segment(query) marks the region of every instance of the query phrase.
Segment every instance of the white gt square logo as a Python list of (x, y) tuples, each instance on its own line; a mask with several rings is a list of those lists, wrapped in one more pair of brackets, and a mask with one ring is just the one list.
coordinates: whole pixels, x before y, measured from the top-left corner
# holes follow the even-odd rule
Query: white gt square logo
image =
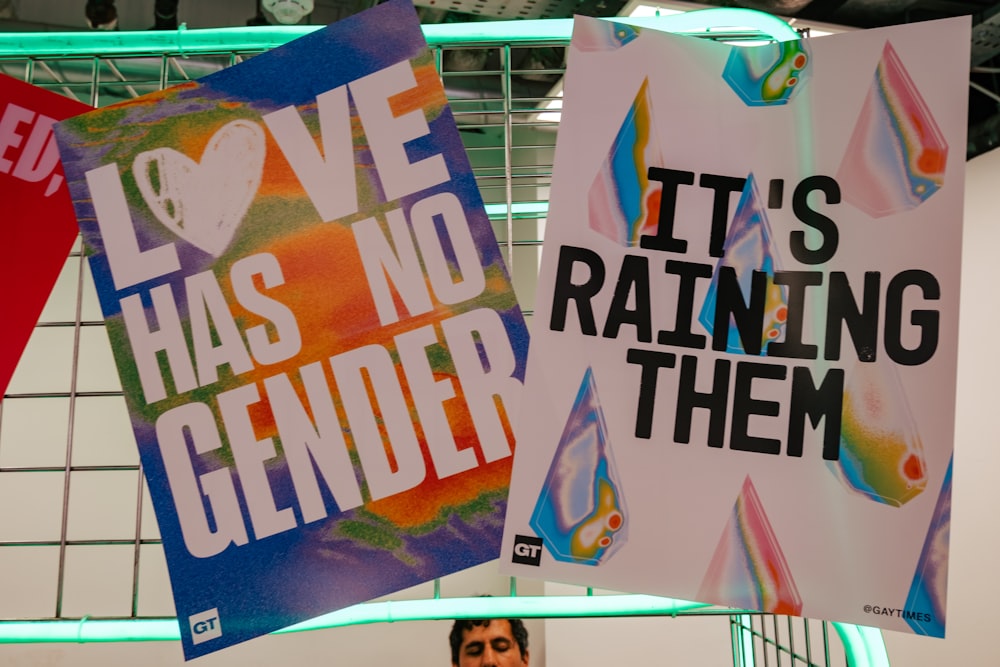
[(199, 644), (221, 636), (222, 632), (220, 620), (218, 616), (217, 608), (212, 609), (189, 616), (189, 621), (192, 634), (192, 643)]

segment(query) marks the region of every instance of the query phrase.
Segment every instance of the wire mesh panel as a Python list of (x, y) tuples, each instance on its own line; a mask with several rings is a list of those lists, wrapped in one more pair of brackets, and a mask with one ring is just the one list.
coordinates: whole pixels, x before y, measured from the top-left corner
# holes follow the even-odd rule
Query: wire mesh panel
[[(27, 511), (0, 513), (0, 572), (32, 572), (35, 576), (12, 578), (0, 600), (0, 618), (165, 617), (173, 613), (158, 530), (142, 477), (135, 443), (92, 278), (79, 241), (68, 258), (0, 406), (0, 504), (24, 506)], [(435, 47), (436, 57), (478, 181), (509, 263), (537, 267), (546, 189), (550, 179), (556, 122), (538, 120), (537, 106), (559, 78), (561, 69), (539, 70), (532, 62), (532, 49), (496, 44)], [(0, 53), (0, 72), (95, 106), (103, 106), (193, 80), (240, 62), (263, 50), (250, 48), (221, 52), (209, 49), (153, 52), (140, 46), (130, 52), (114, 55)], [(533, 299), (533, 269), (515, 284), (528, 313)], [(563, 46), (551, 45), (543, 47), (561, 67)], [(511, 67), (514, 61), (533, 68), (522, 72)]]
[[(0, 625), (22, 620), (155, 619), (174, 616), (164, 555), (92, 278), (79, 240), (69, 255), (0, 406), (0, 507), (18, 507), (17, 512), (0, 512), (0, 573), (4, 573), (0, 609)], [(568, 30), (560, 35), (512, 39), (445, 37), (429, 39), (478, 184), (512, 274), (515, 290), (530, 324), (552, 171)], [(121, 33), (115, 36), (65, 36), (65, 48), (55, 48), (51, 37), (41, 46), (16, 40), (0, 48), (0, 72), (98, 107), (191, 81), (238, 63), (296, 35), (241, 31), (239, 36), (224, 39), (213, 34), (202, 43), (167, 44), (161, 34)], [(833, 665), (848, 662), (844, 648), (830, 640), (828, 624), (756, 614), (730, 616), (733, 665)], [(560, 616), (601, 615), (583, 603), (569, 606)], [(671, 615), (698, 614), (729, 615), (731, 611), (694, 607)], [(759, 32), (713, 37), (759, 39)], [(637, 615), (664, 613), (636, 610)]]
[(830, 641), (834, 631), (828, 622), (766, 614), (740, 614), (730, 616), (733, 655), (735, 667), (750, 667), (756, 665), (780, 667), (784, 665), (791, 667), (823, 667), (849, 664), (842, 645), (836, 641)]

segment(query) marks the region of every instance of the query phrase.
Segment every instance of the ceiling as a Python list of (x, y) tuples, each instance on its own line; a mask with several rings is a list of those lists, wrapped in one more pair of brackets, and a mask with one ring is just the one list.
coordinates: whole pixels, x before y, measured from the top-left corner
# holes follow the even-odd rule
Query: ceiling
[[(970, 14), (973, 18), (972, 57), (970, 64), (968, 157), (972, 157), (1000, 145), (1000, 3), (993, 0), (701, 0), (690, 5), (746, 7), (802, 21), (827, 23), (859, 28), (879, 27)], [(573, 15), (612, 16), (620, 12), (627, 0), (416, 0), (423, 22), (431, 23), (477, 21), (501, 18), (568, 17)], [(84, 10), (87, 0), (0, 0), (0, 31), (51, 30), (87, 30)], [(179, 0), (179, 19), (190, 28), (240, 26), (256, 21), (276, 23), (274, 16), (260, 10), (260, 0)], [(360, 11), (380, 0), (314, 0), (314, 11), (302, 22), (326, 24)], [(115, 0), (121, 29), (132, 30), (147, 29), (153, 24), (153, 0)]]

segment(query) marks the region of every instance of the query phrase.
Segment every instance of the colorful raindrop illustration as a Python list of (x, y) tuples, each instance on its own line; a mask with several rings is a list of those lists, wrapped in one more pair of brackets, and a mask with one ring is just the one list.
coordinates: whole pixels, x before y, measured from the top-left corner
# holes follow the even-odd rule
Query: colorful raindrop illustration
[(572, 47), (585, 52), (607, 52), (616, 50), (626, 45), (638, 37), (641, 28), (610, 21), (583, 21), (575, 23), (572, 41)]
[(946, 614), (947, 568), (950, 531), (950, 520), (952, 477), (952, 462), (950, 461), (928, 530), (904, 609), (908, 624), (916, 633), (943, 638)]
[(751, 47), (732, 47), (722, 77), (748, 106), (785, 105), (796, 91), (801, 88), (810, 71), (807, 67), (810, 60), (805, 40), (792, 40)]
[[(709, 334), (714, 334), (718, 291), (718, 278), (721, 267), (728, 266), (735, 270), (745, 303), (749, 303), (753, 272), (764, 272), (767, 277), (760, 355), (766, 354), (767, 343), (781, 339), (787, 317), (787, 288), (773, 283), (774, 272), (782, 268), (773, 239), (773, 234), (752, 173), (747, 180), (738, 205), (729, 227), (724, 247), (724, 254), (717, 264), (698, 319)], [(726, 352), (741, 354), (745, 351), (736, 325), (730, 317)]]
[(648, 180), (648, 167), (664, 165), (657, 132), (653, 121), (654, 117), (649, 92), (648, 80), (644, 80), (590, 188), (588, 195), (589, 225), (592, 229), (624, 247), (638, 247), (640, 236), (656, 233), (660, 202), (661, 184)]
[(800, 615), (802, 608), (802, 601), (785, 558), (751, 479), (747, 476), (698, 592), (698, 600), (746, 609), (753, 609), (775, 614)]
[(923, 492), (927, 484), (924, 450), (895, 364), (863, 363), (858, 362), (846, 382), (843, 401), (839, 460), (826, 463), (848, 489), (877, 502), (900, 507)]
[(627, 540), (627, 516), (613, 459), (607, 440), (607, 431), (592, 371), (589, 367), (585, 374), (530, 520), (530, 526), (544, 541), (544, 545), (556, 560), (597, 566), (612, 556)]
[(874, 79), (862, 107), (836, 177), (841, 187), (843, 199), (876, 219), (910, 210), (921, 204), (942, 187), (947, 160), (948, 146), (934, 118), (891, 44), (886, 42)]

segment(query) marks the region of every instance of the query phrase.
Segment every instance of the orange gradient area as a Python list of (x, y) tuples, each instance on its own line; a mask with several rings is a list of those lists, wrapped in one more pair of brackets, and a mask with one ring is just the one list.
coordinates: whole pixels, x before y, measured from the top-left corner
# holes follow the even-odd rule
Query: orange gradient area
[[(206, 147), (215, 133), (227, 123), (236, 119), (236, 115), (219, 112), (215, 123), (206, 123), (203, 119), (181, 118), (170, 128), (174, 135), (173, 140), (174, 144), (173, 149), (185, 155), (194, 161), (199, 162)], [(248, 119), (255, 123), (257, 119)], [(152, 127), (156, 127), (155, 123)]]
[[(417, 434), (426, 473), (424, 480), (414, 488), (374, 502), (368, 502), (365, 507), (367, 511), (383, 518), (404, 529), (431, 524), (436, 520), (445, 520), (455, 509), (467, 504), (481, 495), (506, 489), (511, 475), (512, 456), (484, 465), (482, 453), (478, 451), (478, 436), (457, 382), (454, 382), (456, 397), (444, 403), (444, 408), (454, 437), (456, 450), (476, 449), (477, 470), (441, 479), (437, 476), (424, 434), (417, 425)], [(258, 438), (278, 437), (271, 407), (266, 395), (262, 395), (262, 400), (247, 409)], [(308, 401), (297, 376), (292, 375), (291, 380), (301, 403), (310, 411)], [(498, 404), (508, 442), (512, 450), (514, 446), (513, 433), (502, 407)], [(390, 442), (384, 441), (387, 457), (395, 472), (396, 468)], [(343, 409), (339, 396), (334, 393), (334, 400), (338, 413), (343, 421)], [(354, 448), (349, 431), (344, 428), (346, 446), (352, 453)], [(406, 392), (411, 414), (416, 415), (411, 396)], [(377, 407), (377, 397), (369, 390), (369, 400)], [(438, 374), (436, 380), (449, 377)], [(609, 525), (615, 523), (613, 517), (607, 521)], [(615, 531), (622, 524), (619, 519)]]
[(432, 111), (435, 116), (447, 103), (443, 87), (441, 85), (439, 76), (433, 63), (413, 66), (414, 77), (417, 83), (415, 87), (391, 97), (389, 101), (390, 106), (397, 117), (407, 113), (421, 109)]
[(123, 106), (147, 106), (151, 107), (166, 103), (173, 103), (177, 101), (183, 92), (197, 89), (200, 85), (194, 81), (188, 81), (188, 82), (177, 84), (161, 92), (142, 96), (128, 100)]
[[(279, 239), (260, 247), (258, 251), (273, 254), (280, 264), (285, 283), (266, 291), (267, 295), (288, 307), (294, 315), (302, 338), (302, 351), (289, 362), (295, 367), (351, 348), (343, 338), (352, 338), (374, 328), (364, 342), (377, 342), (379, 322), (365, 276), (361, 258), (349, 227), (333, 224), (311, 226), (295, 234)], [(261, 318), (238, 308), (235, 298), (231, 298), (236, 316), (251, 325)]]
[(918, 159), (918, 168), (922, 171), (928, 173), (938, 173), (943, 172), (946, 166), (947, 156), (946, 150), (932, 147), (927, 147), (922, 150)]
[(765, 325), (762, 338), (762, 346), (766, 346), (769, 341), (778, 339), (781, 335), (787, 319), (787, 310), (786, 299), (781, 285), (774, 284), (773, 278), (769, 276), (766, 298)]
[(927, 486), (927, 474), (922, 441), (913, 420), (904, 390), (897, 372), (892, 366), (873, 364), (857, 364), (845, 389), (842, 415), (840, 460), (827, 464), (849, 489), (878, 502), (900, 507), (921, 494)]
[(600, 550), (609, 547), (613, 542), (613, 533), (619, 530), (623, 524), (623, 516), (619, 507), (617, 495), (613, 486), (607, 479), (599, 478), (597, 482), (597, 503), (592, 514), (581, 522), (575, 529), (571, 537), (570, 548), (574, 557), (589, 559), (595, 558)]
[(258, 197), (277, 196), (285, 198), (306, 197), (305, 191), (270, 131), (265, 131), (265, 143), (266, 153), (263, 171), (264, 176), (258, 190)]
[(662, 186), (650, 189), (645, 199), (645, 217), (640, 231), (644, 234), (654, 235), (658, 229), (658, 219), (662, 195)]
[[(394, 335), (445, 320), (453, 312), (445, 307), (414, 317), (407, 317), (402, 303), (397, 300), (401, 321), (387, 326), (380, 325), (357, 248), (349, 228), (333, 223), (314, 226), (259, 248), (259, 252), (269, 252), (278, 259), (286, 282), (266, 290), (258, 283), (258, 290), (288, 307), (294, 314), (302, 339), (301, 351), (290, 359), (264, 367), (259, 366), (239, 378), (241, 384), (258, 383), (263, 399), (249, 411), (258, 438), (278, 437), (274, 418), (263, 390), (262, 379), (281, 373), (288, 374), (303, 406), (311, 413), (298, 372), (305, 364), (322, 361), (349, 451), (354, 449), (333, 374), (327, 362), (329, 357), (370, 344), (384, 346), (395, 359)], [(404, 528), (423, 525), (449, 514), (448, 508), (458, 507), (489, 491), (503, 489), (509, 484), (511, 456), (485, 466), (475, 426), (465, 401), (461, 386), (448, 368), (435, 368), (435, 380), (450, 380), (456, 396), (442, 404), (458, 450), (475, 449), (479, 470), (438, 480), (423, 431), (414, 425), (426, 470), (424, 481), (412, 489), (366, 505), (366, 509)], [(231, 293), (227, 280), (223, 282), (232, 311), (242, 330), (269, 322), (243, 308)], [(397, 361), (397, 376), (415, 423), (419, 419), (402, 370)], [(513, 433), (499, 400), (497, 404), (507, 440), (513, 450)], [(395, 471), (395, 460), (390, 443), (385, 442), (387, 460)], [(432, 366), (451, 363), (446, 354), (432, 359)], [(369, 385), (369, 399), (378, 416), (378, 399)], [(330, 285), (316, 290), (315, 283)], [(439, 341), (443, 338), (437, 326)]]
[[(385, 518), (404, 529), (426, 524), (438, 519), (446, 520), (452, 510), (466, 504), (482, 494), (506, 489), (510, 479), (513, 456), (484, 465), (482, 455), (477, 451), (478, 469), (462, 474), (440, 479), (435, 475), (432, 461), (423, 434), (417, 431), (427, 472), (426, 480), (414, 489), (368, 504), (366, 510)], [(456, 382), (457, 397), (445, 403), (445, 410), (452, 428), (457, 449), (478, 448), (478, 436)], [(513, 451), (514, 440), (510, 425), (505, 415), (501, 414), (506, 435)]]
[(903, 463), (903, 471), (906, 478), (915, 481), (922, 480), (925, 476), (923, 463), (920, 458), (913, 454), (910, 454)]

